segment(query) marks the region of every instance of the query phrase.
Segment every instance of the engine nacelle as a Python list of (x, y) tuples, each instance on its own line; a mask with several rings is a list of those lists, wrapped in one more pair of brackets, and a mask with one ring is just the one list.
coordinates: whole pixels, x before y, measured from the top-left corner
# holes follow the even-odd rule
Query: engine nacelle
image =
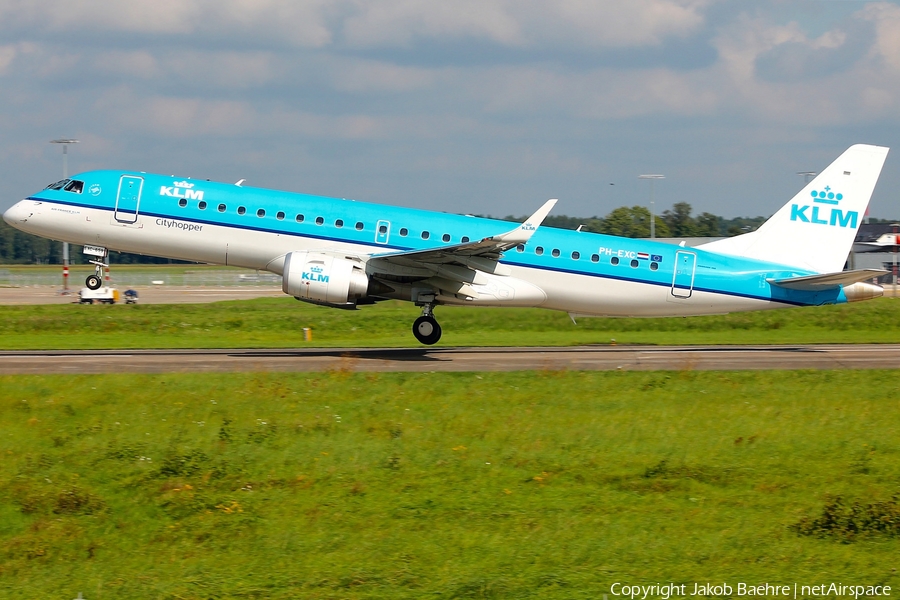
[(363, 265), (353, 261), (328, 255), (303, 251), (288, 253), (285, 258), (283, 273), (283, 292), (299, 299), (319, 303), (342, 306), (355, 303), (359, 299), (367, 295), (369, 280)]

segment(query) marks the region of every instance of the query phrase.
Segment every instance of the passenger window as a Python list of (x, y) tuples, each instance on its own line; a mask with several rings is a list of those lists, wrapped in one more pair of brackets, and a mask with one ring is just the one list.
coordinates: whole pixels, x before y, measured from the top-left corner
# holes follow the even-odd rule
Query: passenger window
[(364, 224), (361, 222), (357, 222), (355, 226), (356, 230), (361, 231), (364, 229)]
[(240, 215), (244, 215), (246, 212), (246, 208), (242, 206), (239, 206), (237, 210), (237, 213)]
[(535, 254), (538, 255), (542, 255), (544, 250), (543, 249), (541, 246), (537, 246), (535, 249)]
[(451, 236), (450, 235), (445, 233), (444, 235), (443, 233), (442, 240), (444, 242), (449, 242), (451, 238)]
[(257, 216), (261, 218), (264, 217), (265, 217), (266, 211), (263, 209), (261, 208), (257, 210)]
[(201, 210), (205, 210), (207, 207), (207, 202), (205, 201), (200, 201), (198, 204), (198, 208)]
[(431, 234), (427, 231), (423, 231), (421, 234), (421, 238), (424, 240), (425, 240), (429, 239), (430, 235)]
[(179, 200), (178, 205), (183, 208), (187, 206), (187, 200), (183, 198)]
[(296, 222), (298, 223), (302, 223), (304, 220), (304, 215), (302, 214), (297, 214), (295, 218)]
[(219, 204), (217, 208), (218, 212), (222, 213), (226, 211), (226, 205), (224, 204)]
[(553, 257), (559, 257), (560, 255), (560, 250), (558, 249), (553, 249), (551, 253)]
[(520, 244), (516, 246), (516, 251), (522, 253), (520, 252), (524, 252), (525, 246), (524, 244)]
[(650, 265), (650, 269), (653, 271), (657, 271), (659, 267), (658, 263), (656, 262), (651, 262)]
[(399, 230), (399, 233), (401, 237), (406, 237), (408, 234), (408, 229), (404, 227)]
[(344, 224), (343, 220), (341, 219), (337, 219), (335, 222), (335, 227), (340, 228), (342, 228)]
[(633, 268), (637, 268), (639, 265), (639, 261), (636, 259), (632, 259), (630, 265)]
[(580, 253), (577, 251), (573, 251), (571, 255), (572, 259), (575, 260), (579, 260), (580, 258)]
[(592, 254), (591, 257), (591, 261), (595, 263), (599, 262), (599, 255), (597, 254)]
[(380, 225), (379, 228), (379, 233), (382, 234), (386, 234), (388, 230), (387, 226), (385, 225)]
[(463, 236), (461, 239), (461, 243), (468, 243), (470, 240), (471, 239), (467, 236)]
[(285, 214), (283, 211), (279, 211), (276, 215), (276, 219), (280, 221), (285, 219)]
[(320, 216), (316, 218), (315, 223), (318, 225), (323, 225), (324, 221), (324, 218)]
[(615, 266), (619, 264), (619, 258), (614, 256), (610, 259), (610, 263)]

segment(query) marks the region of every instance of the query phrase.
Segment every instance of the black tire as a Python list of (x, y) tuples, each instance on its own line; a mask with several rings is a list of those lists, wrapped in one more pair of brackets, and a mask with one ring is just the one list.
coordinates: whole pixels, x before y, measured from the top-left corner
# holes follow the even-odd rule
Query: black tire
[(90, 275), (86, 278), (85, 283), (86, 287), (91, 290), (96, 290), (100, 288), (102, 284), (102, 281), (100, 277), (95, 274), (94, 275)]
[(442, 334), (442, 330), (439, 324), (433, 317), (427, 316), (421, 316), (415, 320), (412, 329), (414, 335), (419, 342), (425, 345), (432, 345), (436, 343), (440, 340)]

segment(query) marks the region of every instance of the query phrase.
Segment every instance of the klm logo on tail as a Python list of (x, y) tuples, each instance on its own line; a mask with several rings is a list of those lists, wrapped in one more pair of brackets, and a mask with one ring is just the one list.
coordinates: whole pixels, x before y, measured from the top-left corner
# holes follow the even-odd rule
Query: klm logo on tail
[(837, 207), (843, 198), (843, 194), (833, 192), (830, 186), (826, 186), (823, 191), (812, 190), (811, 194), (813, 205), (807, 205), (791, 204), (791, 220), (821, 225), (856, 228), (858, 223), (858, 211), (843, 211)]

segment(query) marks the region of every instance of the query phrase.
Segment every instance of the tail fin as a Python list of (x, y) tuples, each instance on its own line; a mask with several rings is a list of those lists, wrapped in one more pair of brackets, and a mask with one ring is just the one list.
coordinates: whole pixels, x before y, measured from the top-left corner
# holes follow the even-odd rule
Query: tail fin
[(754, 232), (705, 244), (700, 247), (706, 250), (793, 266), (820, 273), (832, 273), (842, 270), (853, 243), (889, 150), (885, 147), (858, 144), (852, 146), (816, 177), (799, 193)]

